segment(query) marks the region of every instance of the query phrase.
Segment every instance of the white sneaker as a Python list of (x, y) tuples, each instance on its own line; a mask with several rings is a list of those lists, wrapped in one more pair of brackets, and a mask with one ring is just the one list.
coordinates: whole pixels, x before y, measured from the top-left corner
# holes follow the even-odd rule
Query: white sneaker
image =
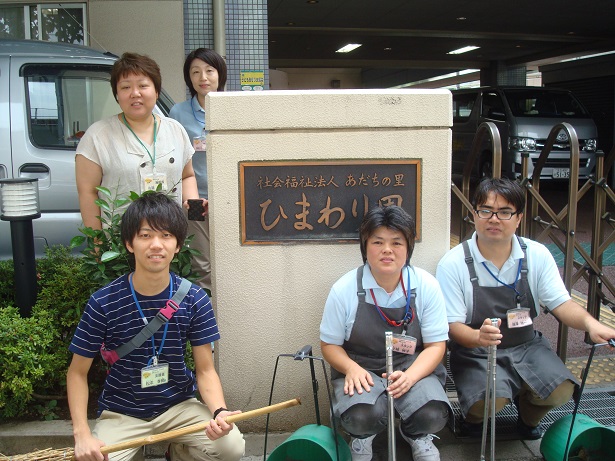
[(375, 435), (369, 437), (361, 439), (352, 437), (350, 444), (350, 449), (352, 458), (352, 461), (372, 461), (372, 445)]
[(412, 452), (413, 461), (440, 461), (440, 456), (439, 451), (432, 442), (433, 438), (440, 438), (432, 434), (429, 434), (413, 439), (407, 436), (400, 431), (403, 438), (410, 444)]

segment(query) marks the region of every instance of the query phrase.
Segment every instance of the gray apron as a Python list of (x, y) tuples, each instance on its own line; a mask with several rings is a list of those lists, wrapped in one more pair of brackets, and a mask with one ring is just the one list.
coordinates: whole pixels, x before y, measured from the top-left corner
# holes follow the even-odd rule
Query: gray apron
[[(380, 377), (386, 370), (385, 331), (401, 334), (404, 329), (403, 325), (397, 327), (389, 325), (380, 316), (375, 305), (365, 302), (366, 293), (363, 288), (362, 281), (364, 265), (357, 269), (357, 284), (358, 306), (355, 320), (350, 337), (342, 346), (350, 358), (369, 371), (374, 382), (370, 392), (356, 393), (352, 396), (344, 395), (345, 376), (333, 368), (331, 370), (334, 393), (333, 410), (338, 417), (352, 406), (358, 404), (374, 404), (381, 395), (386, 392), (387, 379)], [(450, 407), (444, 388), (446, 371), (441, 363), (432, 374), (420, 380), (403, 396), (394, 400), (394, 405), (402, 420), (406, 420), (416, 411), (432, 400), (445, 402)], [(411, 322), (407, 326), (406, 334), (417, 338), (416, 353), (412, 355), (393, 352), (393, 370), (407, 370), (423, 348), (423, 344), (419, 320), (416, 315), (415, 304), (416, 290), (410, 290), (410, 308), (413, 314)], [(391, 320), (399, 321), (403, 320), (406, 308), (405, 306), (398, 308), (381, 308)]]
[[(473, 288), (473, 313), (468, 325), (474, 329), (479, 329), (485, 318), (501, 318), (500, 330), (503, 337), (497, 351), (496, 396), (512, 400), (521, 390), (523, 381), (542, 399), (546, 399), (554, 389), (566, 380), (579, 384), (571, 373), (551, 349), (549, 343), (540, 332), (534, 330), (533, 324), (525, 327), (510, 329), (507, 324), (506, 312), (517, 307), (529, 307), (532, 320), (537, 316), (533, 297), (530, 290), (527, 277), (526, 244), (519, 240), (524, 255), (518, 280), (516, 284), (516, 291), (507, 286), (489, 287), (480, 287), (474, 266), (474, 262), (467, 241), (462, 242), (466, 262)], [(450, 366), (458, 393), (461, 409), (464, 416), (477, 401), (485, 399), (488, 347), (464, 348), (451, 340), (450, 345)]]

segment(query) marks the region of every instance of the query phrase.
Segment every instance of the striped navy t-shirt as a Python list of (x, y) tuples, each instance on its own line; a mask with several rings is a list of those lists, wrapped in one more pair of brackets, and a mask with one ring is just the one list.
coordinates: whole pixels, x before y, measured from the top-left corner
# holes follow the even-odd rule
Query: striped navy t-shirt
[[(181, 303), (179, 309), (170, 320), (163, 348), (159, 357), (159, 363), (169, 363), (169, 383), (141, 389), (141, 372), (153, 355), (151, 339), (115, 363), (111, 368), (105, 382), (103, 391), (98, 401), (98, 414), (108, 410), (143, 419), (158, 416), (174, 405), (195, 395), (196, 385), (194, 374), (185, 366), (184, 357), (187, 340), (193, 347), (214, 342), (220, 338), (210, 299), (204, 290), (193, 284)], [(128, 279), (128, 275), (124, 275), (93, 294), (87, 304), (69, 348), (71, 352), (91, 359), (98, 354), (103, 343), (108, 350), (114, 350), (134, 337), (145, 325), (133, 298)], [(150, 321), (169, 299), (169, 286), (159, 294), (154, 296), (136, 295), (143, 314)], [(161, 343), (164, 330), (164, 325), (154, 335), (154, 342), (157, 352)], [(182, 279), (171, 272), (173, 294), (177, 291)]]

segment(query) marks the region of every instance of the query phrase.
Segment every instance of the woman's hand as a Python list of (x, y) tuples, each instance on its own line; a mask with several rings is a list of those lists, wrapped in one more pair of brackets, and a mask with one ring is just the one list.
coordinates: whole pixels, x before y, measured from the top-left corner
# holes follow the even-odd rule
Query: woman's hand
[[(409, 391), (414, 384), (414, 382), (411, 378), (408, 373), (398, 370), (392, 373), (389, 378), (390, 382), (391, 382), (387, 388), (387, 392), (394, 398), (398, 398), (402, 396)], [(386, 379), (388, 374), (384, 373), (383, 372), (382, 377)]]
[(348, 371), (345, 376), (344, 391), (345, 395), (354, 396), (355, 389), (358, 394), (362, 394), (364, 390), (370, 393), (371, 388), (374, 384), (373, 379), (369, 372), (361, 367), (355, 362), (353, 366)]

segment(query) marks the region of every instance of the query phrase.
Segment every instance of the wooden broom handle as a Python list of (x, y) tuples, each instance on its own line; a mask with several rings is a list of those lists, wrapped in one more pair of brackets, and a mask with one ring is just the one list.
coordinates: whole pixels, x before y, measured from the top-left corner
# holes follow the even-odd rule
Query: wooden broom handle
[[(116, 444), (105, 446), (101, 448), (101, 454), (106, 454), (130, 448), (134, 448), (167, 440), (204, 430), (210, 425), (208, 421), (153, 435), (134, 439)], [(225, 417), (223, 420), (229, 424), (270, 413), (301, 404), (299, 397), (294, 399), (238, 414)]]

